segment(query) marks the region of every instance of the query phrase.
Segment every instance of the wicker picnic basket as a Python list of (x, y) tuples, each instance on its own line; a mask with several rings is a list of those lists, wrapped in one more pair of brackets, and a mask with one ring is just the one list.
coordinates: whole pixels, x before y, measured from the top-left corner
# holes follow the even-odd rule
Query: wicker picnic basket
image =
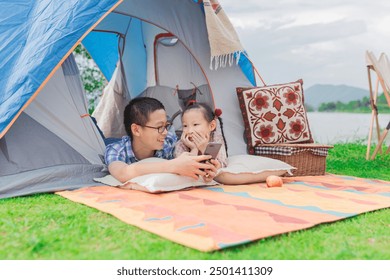
[[(254, 147), (254, 153), (255, 155), (267, 157), (280, 160), (285, 162), (296, 168), (292, 171), (293, 175), (292, 176), (307, 176), (324, 175), (326, 170), (326, 157), (330, 148), (333, 148), (333, 146), (317, 144), (265, 144)], [(292, 175), (285, 175), (290, 176)]]

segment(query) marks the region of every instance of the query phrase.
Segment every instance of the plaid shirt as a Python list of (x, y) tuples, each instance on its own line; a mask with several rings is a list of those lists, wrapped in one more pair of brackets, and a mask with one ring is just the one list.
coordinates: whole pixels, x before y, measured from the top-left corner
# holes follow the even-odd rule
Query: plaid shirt
[[(132, 149), (131, 140), (129, 136), (125, 136), (119, 141), (115, 142), (111, 144), (106, 147), (105, 156), (105, 163), (108, 165), (115, 161), (121, 161), (130, 164), (139, 161), (136, 157)], [(177, 137), (175, 133), (171, 131), (169, 131), (165, 139), (163, 149), (155, 151), (154, 157), (162, 158), (167, 159), (173, 159), (173, 153), (175, 145), (177, 141)]]

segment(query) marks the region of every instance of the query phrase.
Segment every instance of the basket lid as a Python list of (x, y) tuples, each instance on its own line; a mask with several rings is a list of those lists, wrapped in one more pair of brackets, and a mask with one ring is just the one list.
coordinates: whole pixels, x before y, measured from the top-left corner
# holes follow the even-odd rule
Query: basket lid
[(272, 145), (261, 145), (255, 147), (255, 154), (262, 155), (276, 155), (289, 156), (303, 152), (308, 151), (314, 155), (323, 156), (327, 156), (329, 148), (333, 148), (333, 146), (326, 145), (306, 144), (274, 144)]

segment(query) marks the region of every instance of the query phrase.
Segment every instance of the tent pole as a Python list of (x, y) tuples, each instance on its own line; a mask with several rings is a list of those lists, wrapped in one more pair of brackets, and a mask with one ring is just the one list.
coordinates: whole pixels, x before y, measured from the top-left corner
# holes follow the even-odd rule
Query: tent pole
[[(366, 156), (366, 160), (369, 160), (370, 156), (371, 143), (374, 124), (375, 117), (378, 125), (377, 112), (377, 110), (375, 105), (376, 99), (374, 96), (373, 89), (372, 90), (371, 70), (373, 69), (371, 65), (367, 65), (367, 70), (369, 86), (370, 100), (370, 104), (372, 112), (371, 122), (369, 131), (367, 147)], [(379, 131), (378, 134), (379, 136)]]
[[(386, 137), (389, 131), (390, 127), (390, 122), (389, 122), (386, 128), (383, 132), (381, 136), (379, 142), (378, 140), (378, 144), (371, 158), (372, 159), (374, 159), (379, 150), (382, 148), (382, 144), (383, 144)], [(388, 149), (389, 150), (390, 148), (390, 144)]]
[(376, 105), (377, 103), (378, 94), (379, 90), (379, 84), (380, 80), (378, 79), (377, 78), (376, 88), (375, 90), (373, 100), (375, 101), (373, 102), (376, 118), (376, 123), (377, 137), (378, 141), (380, 137), (380, 130), (378, 114), (378, 110)]

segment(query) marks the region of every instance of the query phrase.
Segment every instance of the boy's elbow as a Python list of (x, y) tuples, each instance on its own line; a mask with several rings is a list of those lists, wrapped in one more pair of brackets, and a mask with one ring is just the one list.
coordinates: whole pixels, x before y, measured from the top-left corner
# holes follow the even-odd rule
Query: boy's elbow
[(114, 177), (119, 181), (122, 183), (125, 183), (135, 177), (131, 176), (127, 176), (124, 174), (118, 174), (116, 175), (111, 175)]
[(109, 173), (116, 179), (122, 183), (124, 183), (133, 178), (136, 177), (132, 169), (128, 164), (120, 162), (112, 162), (108, 167)]

